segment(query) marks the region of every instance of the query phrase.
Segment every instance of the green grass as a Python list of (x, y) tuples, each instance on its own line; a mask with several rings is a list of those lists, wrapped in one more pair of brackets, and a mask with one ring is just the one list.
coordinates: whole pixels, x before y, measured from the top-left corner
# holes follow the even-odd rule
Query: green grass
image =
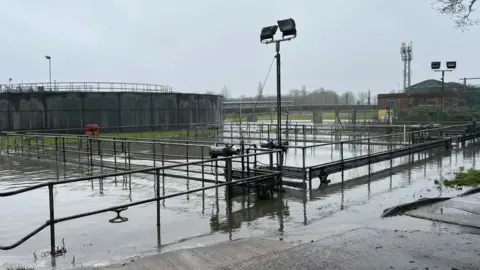
[[(125, 133), (114, 133), (100, 134), (100, 137), (105, 138), (121, 137), (124, 138), (151, 138), (174, 137), (184, 137), (188, 136), (191, 137), (196, 135), (199, 136), (211, 135), (215, 134), (216, 130), (199, 130), (196, 132), (193, 130), (180, 130), (178, 131), (169, 131), (147, 132)], [(11, 146), (15, 144), (15, 138), (18, 138), (16, 145), (19, 146), (28, 146), (28, 138), (31, 146), (42, 145), (55, 145), (56, 141), (54, 136), (50, 137), (39, 137), (38, 140), (33, 136), (24, 136), (25, 140), (21, 140), (22, 136), (17, 136), (9, 135), (2, 138)], [(65, 137), (58, 136), (57, 142), (59, 145), (66, 144), (75, 144), (79, 141), (75, 135), (65, 135)]]
[(472, 168), (465, 172), (458, 172), (453, 180), (444, 180), (444, 185), (448, 187), (463, 186), (476, 186), (480, 184), (480, 170), (477, 170)]
[[(342, 135), (354, 134), (359, 133), (352, 130), (340, 130), (342, 129), (334, 130), (319, 130), (313, 129), (313, 134), (311, 129), (306, 129), (305, 131), (307, 135), (328, 135), (335, 134)], [(264, 129), (262, 133), (276, 133), (278, 129), (274, 127), (269, 130), (265, 129)], [(288, 134), (295, 134), (295, 128), (289, 128), (288, 132), (290, 133)], [(297, 132), (297, 134), (302, 134), (303, 136), (303, 130), (299, 128)], [(285, 130), (283, 130), (282, 133), (285, 133)]]
[[(289, 117), (292, 120), (312, 120), (313, 116), (312, 112), (302, 112), (304, 113), (296, 112), (290, 112)], [(276, 120), (277, 116), (274, 111), (273, 118), (271, 114), (267, 113), (256, 114), (257, 120), (261, 121)], [(335, 120), (335, 113), (329, 111), (327, 112), (323, 112), (322, 114), (324, 120)], [(226, 114), (224, 119), (228, 121), (239, 121), (239, 114)], [(345, 112), (340, 112), (339, 115), (340, 119), (349, 119), (349, 113)], [(377, 112), (366, 112), (365, 117), (369, 118), (377, 117)], [(357, 119), (362, 119), (364, 116), (364, 112), (357, 112)], [(242, 115), (242, 121), (247, 121), (247, 115)], [(287, 116), (282, 115), (282, 119)]]
[(196, 133), (195, 130), (182, 130), (178, 131), (167, 131), (149, 132), (127, 133), (113, 133), (102, 135), (104, 137), (117, 137), (140, 138), (151, 138), (172, 137), (184, 137), (189, 136), (189, 137), (197, 135), (201, 136), (214, 134), (217, 132), (214, 130), (198, 130)]
[[(28, 140), (30, 141), (30, 145), (34, 146), (38, 144), (39, 145), (55, 145), (56, 142), (55, 137), (39, 137), (38, 140), (33, 136), (25, 136), (23, 141), (21, 136), (15, 136), (11, 135), (9, 136), (5, 136), (4, 138), (9, 145), (14, 145), (15, 141), (15, 138), (18, 138), (17, 141), (16, 145), (20, 146), (23, 145), (28, 145)], [(57, 141), (58, 144), (62, 144), (64, 140), (64, 144), (71, 143), (76, 143), (78, 138), (72, 137), (73, 138), (65, 137), (64, 138), (62, 142), (62, 138), (58, 138)]]

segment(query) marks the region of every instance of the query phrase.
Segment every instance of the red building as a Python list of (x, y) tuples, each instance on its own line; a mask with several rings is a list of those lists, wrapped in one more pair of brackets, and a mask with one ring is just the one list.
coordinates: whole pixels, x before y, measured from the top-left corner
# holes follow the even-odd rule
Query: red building
[[(389, 108), (404, 109), (425, 105), (440, 105), (442, 97), (442, 82), (437, 80), (427, 80), (411, 86), (406, 89), (404, 93), (400, 93), (380, 94), (377, 96), (379, 108), (383, 109), (389, 107)], [(460, 83), (450, 82), (444, 84), (443, 95), (443, 102), (445, 107), (456, 106), (465, 102), (464, 93), (464, 85)]]

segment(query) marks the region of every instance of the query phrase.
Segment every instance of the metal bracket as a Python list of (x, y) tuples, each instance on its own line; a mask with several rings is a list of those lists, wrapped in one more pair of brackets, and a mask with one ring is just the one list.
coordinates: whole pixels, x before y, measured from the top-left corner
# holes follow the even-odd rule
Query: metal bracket
[(125, 208), (121, 208), (115, 209), (112, 211), (116, 212), (117, 216), (116, 217), (109, 220), (110, 223), (122, 223), (128, 221), (128, 218), (120, 216), (120, 212), (124, 211), (128, 209), (128, 207), (123, 207)]
[(319, 177), (320, 183), (320, 187), (323, 186), (329, 185), (328, 184), (332, 181), (328, 179), (327, 180), (328, 175), (329, 174), (327, 174), (322, 171), (321, 171), (318, 177)]

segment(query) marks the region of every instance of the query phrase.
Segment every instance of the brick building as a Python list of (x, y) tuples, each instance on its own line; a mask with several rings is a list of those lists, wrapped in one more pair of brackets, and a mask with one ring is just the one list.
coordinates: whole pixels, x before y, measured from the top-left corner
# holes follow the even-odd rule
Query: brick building
[[(399, 93), (379, 94), (377, 96), (379, 108), (383, 109), (386, 108), (395, 108), (400, 110), (424, 105), (440, 105), (442, 96), (442, 81), (432, 79), (420, 82), (407, 88), (404, 93)], [(464, 85), (459, 83), (449, 82), (444, 84), (443, 99), (444, 107), (450, 107), (465, 103)]]

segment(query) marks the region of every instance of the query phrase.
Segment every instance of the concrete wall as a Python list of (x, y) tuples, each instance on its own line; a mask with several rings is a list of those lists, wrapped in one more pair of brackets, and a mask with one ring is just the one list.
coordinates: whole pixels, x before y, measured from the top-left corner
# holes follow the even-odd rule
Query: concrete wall
[[(103, 92), (32, 92), (30, 93), (0, 93), (0, 130), (34, 130), (57, 129), (75, 129), (81, 133), (85, 124), (98, 124), (103, 131), (107, 131), (111, 127), (121, 127), (123, 132), (133, 132), (139, 129), (131, 126), (144, 126), (141, 130), (158, 129), (182, 129), (193, 123), (221, 123), (223, 116), (223, 97), (215, 95), (197, 94), (167, 93)], [(118, 129), (110, 131), (115, 133)]]

